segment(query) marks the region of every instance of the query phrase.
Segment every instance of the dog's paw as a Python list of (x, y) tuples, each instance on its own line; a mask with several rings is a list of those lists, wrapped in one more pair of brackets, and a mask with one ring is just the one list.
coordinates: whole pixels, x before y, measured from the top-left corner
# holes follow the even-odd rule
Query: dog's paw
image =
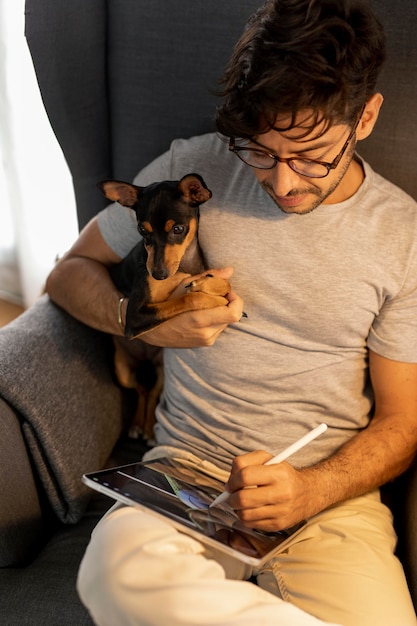
[(230, 283), (225, 279), (216, 277), (211, 274), (207, 274), (192, 281), (186, 286), (189, 292), (199, 292), (215, 296), (225, 296), (231, 291)]

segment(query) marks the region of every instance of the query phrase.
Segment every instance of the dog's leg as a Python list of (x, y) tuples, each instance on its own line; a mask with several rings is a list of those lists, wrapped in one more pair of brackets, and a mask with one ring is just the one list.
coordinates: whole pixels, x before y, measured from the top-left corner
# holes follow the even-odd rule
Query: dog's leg
[(144, 428), (143, 424), (144, 422), (144, 416), (146, 415), (146, 411), (148, 392), (146, 388), (138, 384), (135, 389), (137, 393), (137, 402), (135, 414), (131, 423), (128, 430), (128, 434), (129, 438), (133, 439), (137, 439), (143, 434)]
[(164, 380), (163, 365), (161, 360), (161, 363), (155, 365), (156, 371), (156, 380), (155, 384), (148, 394), (145, 412), (145, 420), (143, 426), (143, 436), (150, 446), (154, 444), (154, 427), (156, 420), (155, 415), (158, 402), (163, 389)]
[(199, 292), (214, 296), (224, 296), (231, 291), (230, 283), (225, 279), (216, 277), (211, 274), (206, 274), (198, 278), (193, 280), (185, 287), (191, 292)]
[(139, 340), (133, 341), (120, 337), (113, 337), (114, 349), (114, 364), (116, 378), (121, 386), (135, 391), (137, 395), (137, 403), (134, 416), (128, 432), (130, 438), (138, 438), (141, 433), (145, 439), (152, 439), (155, 419), (155, 410), (162, 387), (163, 382), (162, 363), (162, 350), (146, 344)]
[(146, 305), (141, 311), (137, 311), (135, 317), (135, 326), (126, 324), (126, 330), (129, 337), (133, 339), (139, 338), (143, 333), (156, 327), (162, 323), (182, 313), (212, 308), (220, 306), (225, 306), (229, 303), (226, 297), (218, 296), (212, 296), (198, 292), (194, 292), (165, 302), (150, 304)]
[(117, 336), (113, 336), (114, 354), (114, 368), (117, 381), (123, 387), (131, 389), (136, 389), (137, 384), (136, 375), (136, 369), (138, 361), (138, 357), (133, 355), (128, 348), (129, 344), (129, 340)]
[(161, 323), (181, 313), (228, 305), (226, 296), (230, 291), (230, 285), (227, 280), (207, 274), (201, 278), (191, 281), (188, 287), (189, 291), (181, 296), (169, 299), (163, 299), (146, 303), (133, 291), (129, 300), (126, 317), (126, 335), (131, 338), (139, 337), (143, 333), (157, 326)]

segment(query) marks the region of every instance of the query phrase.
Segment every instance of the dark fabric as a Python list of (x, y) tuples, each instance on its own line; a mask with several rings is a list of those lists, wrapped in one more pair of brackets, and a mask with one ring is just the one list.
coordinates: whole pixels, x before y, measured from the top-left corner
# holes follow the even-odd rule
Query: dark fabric
[(214, 129), (212, 121), (216, 100), (210, 93), (223, 69), (235, 40), (239, 35), (248, 16), (261, 4), (260, 0), (194, 0), (190, 2), (157, 2), (153, 0), (51, 0), (26, 0), (26, 34), (46, 110), (73, 176), (80, 228), (107, 203), (96, 187), (97, 182), (106, 178), (131, 180), (140, 168), (167, 149), (171, 140), (179, 136), (187, 137)]
[(402, 188), (417, 200), (417, 116), (415, 112), (415, 103), (417, 99), (417, 40), (414, 27), (417, 23), (417, 0), (396, 0), (395, 4), (387, 0), (372, 0), (372, 5), (384, 25), (387, 38), (387, 59), (380, 78), (378, 86), (384, 97), (384, 103), (375, 129), (370, 138), (359, 143), (359, 151), (371, 164), (375, 170)]
[(194, 0), (190, 2), (158, 2), (143, 0), (138, 5), (137, 0), (118, 0), (117, 4), (109, 1), (109, 27), (108, 43), (109, 59), (108, 72), (112, 135), (113, 167), (115, 178), (130, 179), (145, 165), (168, 148), (171, 140), (176, 137), (186, 137), (214, 130), (213, 119), (217, 99), (210, 92), (219, 88), (218, 80), (228, 60), (232, 48), (250, 14), (261, 4), (261, 0)]
[(82, 520), (75, 526), (61, 526), (29, 567), (4, 569), (0, 570), (0, 585), (2, 601), (0, 603), (0, 623), (6, 626), (34, 626), (39, 625), (64, 626), (89, 626), (93, 623), (78, 597), (75, 584), (79, 565), (89, 540), (92, 530), (106, 510), (111, 506), (112, 501), (104, 496), (94, 496), (92, 502)]
[[(92, 496), (82, 520), (74, 526), (60, 524), (43, 549), (27, 567), (13, 567), (6, 569), (0, 569), (0, 624), (8, 626), (89, 626), (93, 623), (79, 600), (75, 586), (79, 565), (90, 538), (91, 532), (109, 507), (114, 504), (114, 500), (92, 491)], [(122, 437), (118, 442), (108, 463), (113, 466), (137, 462), (148, 448), (145, 442)]]
[(416, 462), (407, 477), (405, 504), (405, 509), (401, 525), (402, 534), (403, 562), (414, 604), (417, 613), (417, 518), (417, 464)]
[(112, 357), (110, 338), (79, 323), (50, 302), (47, 296), (43, 296), (32, 308), (9, 325), (0, 330), (0, 394), (21, 415), (23, 433), (51, 505), (60, 520), (71, 523), (79, 520), (85, 509), (91, 491), (81, 483), (82, 473), (103, 467), (123, 428), (123, 395), (112, 379), (110, 366)]

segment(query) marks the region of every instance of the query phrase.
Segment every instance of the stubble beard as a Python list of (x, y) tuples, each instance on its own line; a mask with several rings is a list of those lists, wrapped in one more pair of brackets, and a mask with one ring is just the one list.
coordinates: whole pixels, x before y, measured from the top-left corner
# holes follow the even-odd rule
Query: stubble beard
[(281, 211), (286, 214), (295, 214), (302, 215), (310, 213), (323, 203), (336, 189), (339, 185), (344, 177), (352, 161), (355, 152), (356, 142), (353, 142), (345, 157), (345, 161), (339, 164), (341, 168), (336, 179), (328, 188), (324, 190), (312, 185), (305, 189), (293, 189), (285, 196), (289, 198), (308, 194), (315, 197), (310, 205), (298, 211), (297, 207), (291, 208), (281, 206), (277, 199), (274, 191), (272, 185), (265, 181), (259, 183)]

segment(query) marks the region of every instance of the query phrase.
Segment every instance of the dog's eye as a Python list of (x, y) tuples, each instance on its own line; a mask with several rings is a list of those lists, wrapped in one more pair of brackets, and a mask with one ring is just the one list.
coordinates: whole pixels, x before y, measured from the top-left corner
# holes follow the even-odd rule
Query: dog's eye
[(138, 225), (138, 231), (141, 236), (146, 240), (148, 238), (149, 234), (147, 230), (141, 225)]
[(183, 233), (185, 229), (185, 227), (181, 225), (175, 225), (172, 230), (174, 234), (178, 235)]

